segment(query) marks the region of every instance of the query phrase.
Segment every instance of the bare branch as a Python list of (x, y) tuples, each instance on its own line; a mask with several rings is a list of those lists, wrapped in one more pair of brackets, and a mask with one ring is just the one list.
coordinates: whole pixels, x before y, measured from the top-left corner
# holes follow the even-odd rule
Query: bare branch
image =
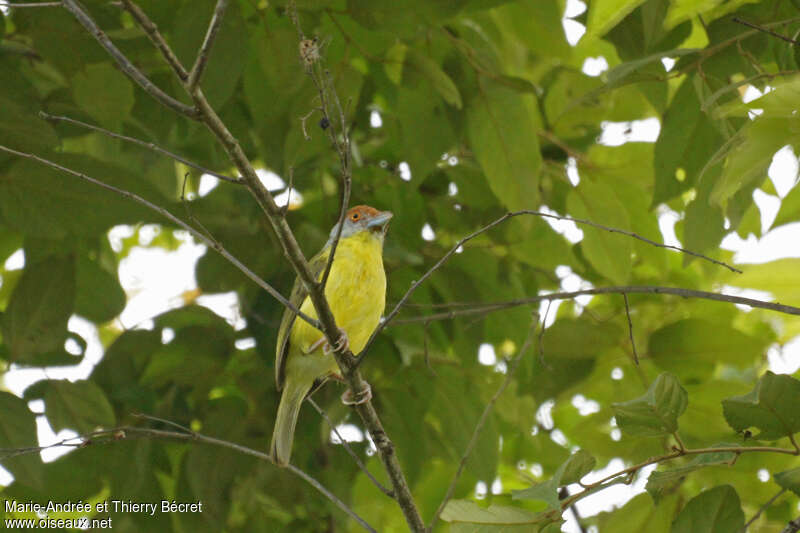
[(120, 0), (123, 6), (141, 26), (152, 43), (161, 53), (174, 72), (182, 82), (186, 81), (189, 75), (185, 68), (166, 42), (158, 30), (156, 25), (146, 15), (137, 4), (130, 0)]
[(223, 17), (228, 4), (228, 0), (218, 0), (207, 31), (204, 39), (186, 83), (187, 91), (191, 93), (199, 84), (201, 80), (210, 55), (210, 52), (222, 23)]
[(187, 166), (195, 169), (203, 173), (211, 175), (219, 179), (232, 183), (239, 184), (244, 182), (240, 179), (227, 176), (216, 172), (201, 166), (181, 156), (167, 150), (154, 143), (145, 141), (113, 132), (100, 127), (79, 121), (65, 116), (51, 115), (41, 110), (38, 115), (45, 120), (56, 122), (65, 122), (99, 132), (110, 137), (118, 139), (138, 145), (167, 156)]
[(777, 493), (768, 500), (765, 504), (761, 506), (751, 519), (747, 521), (744, 525), (739, 531), (739, 533), (745, 533), (749, 527), (751, 525), (760, 517), (762, 513), (774, 503), (786, 490), (785, 488), (781, 488)]
[(451, 498), (465, 466), (468, 458), (475, 446), (479, 435), (490, 413), (498, 399), (510, 383), (524, 355), (529, 349), (532, 344), (534, 338), (534, 334), (539, 322), (538, 318), (538, 313), (534, 313), (528, 335), (522, 347), (508, 369), (505, 378), (500, 386), (486, 405), (481, 415), (462, 456), (456, 471), (448, 487), (444, 497), (437, 509), (427, 529), (428, 533), (432, 531), (445, 507), (447, 503)]
[(188, 232), (208, 246), (216, 251), (235, 266), (248, 277), (280, 302), (299, 316), (314, 326), (319, 327), (319, 322), (303, 313), (293, 304), (269, 284), (263, 280), (231, 254), (218, 242), (209, 238), (172, 214), (168, 211), (129, 191), (118, 188), (79, 172), (33, 154), (25, 153), (0, 145), (0, 150), (21, 157), (31, 159), (55, 169), (72, 175), (138, 203), (157, 213)]
[(461, 239), (424, 274), (418, 280), (414, 281), (407, 291), (370, 337), (361, 353), (366, 353), (376, 337), (395, 317), (416, 289), (456, 253), (458, 249), (466, 243), (513, 217), (524, 215), (530, 215), (553, 219), (570, 221), (614, 233), (625, 235), (642, 241), (657, 247), (669, 249), (697, 257), (719, 265), (737, 273), (742, 273), (739, 269), (717, 260), (679, 247), (659, 243), (629, 231), (610, 227), (587, 220), (567, 216), (563, 216), (531, 210), (522, 210), (507, 213), (495, 220)]
[(787, 42), (796, 46), (800, 45), (800, 42), (785, 36), (777, 33), (763, 26), (749, 22), (737, 17), (733, 17), (731, 21), (741, 24), (772, 36)]
[(0, 6), (11, 8), (24, 8), (47, 7), (61, 7), (63, 2), (52, 2), (30, 3), (15, 3), (0, 1)]
[(454, 310), (409, 318), (395, 320), (394, 325), (453, 319), (457, 317), (486, 314), (528, 304), (536, 303), (541, 301), (574, 299), (578, 296), (587, 295), (618, 294), (666, 294), (678, 296), (685, 298), (697, 298), (746, 305), (792, 315), (800, 315), (800, 308), (783, 304), (767, 302), (743, 297), (690, 289), (658, 286), (611, 286), (568, 292), (562, 292), (543, 294), (532, 297), (493, 303), (480, 304), (474, 307)]
[(128, 59), (113, 43), (103, 31), (99, 28), (91, 17), (84, 10), (77, 0), (63, 0), (62, 5), (75, 16), (78, 21), (106, 50), (112, 57), (123, 72), (159, 102), (176, 112), (193, 119), (198, 119), (198, 112), (194, 107), (184, 104), (168, 95), (155, 85), (131, 63)]
[(331, 421), (327, 414), (310, 396), (307, 400), (325, 421), (338, 438), (349, 455), (353, 458), (357, 465), (377, 488), (386, 495), (394, 500), (394, 495), (392, 491), (383, 486), (369, 471), (355, 452), (353, 451), (348, 442), (339, 432), (335, 425)]

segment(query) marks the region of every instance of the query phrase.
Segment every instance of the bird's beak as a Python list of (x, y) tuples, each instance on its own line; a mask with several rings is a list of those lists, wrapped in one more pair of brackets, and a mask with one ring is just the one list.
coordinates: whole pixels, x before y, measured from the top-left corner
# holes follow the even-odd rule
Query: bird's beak
[(378, 214), (371, 219), (367, 223), (367, 227), (371, 229), (381, 229), (385, 231), (387, 225), (391, 218), (393, 217), (393, 213), (388, 211), (383, 211)]

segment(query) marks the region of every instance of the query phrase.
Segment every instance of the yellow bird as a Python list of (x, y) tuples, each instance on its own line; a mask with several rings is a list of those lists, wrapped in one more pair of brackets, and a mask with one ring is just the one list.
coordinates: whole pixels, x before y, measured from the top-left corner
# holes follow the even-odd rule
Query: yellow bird
[[(377, 326), (385, 308), (386, 280), (382, 258), (383, 242), (392, 213), (361, 205), (352, 208), (347, 212), (325, 289), (325, 295), (342, 335), (337, 345), (348, 346), (355, 355), (360, 352)], [(342, 379), (338, 374), (339, 369), (323, 334), (304, 320), (296, 318), (296, 314), (286, 308), (279, 328), (276, 352), (276, 381), (278, 390), (282, 392), (272, 437), (271, 456), (278, 466), (286, 466), (290, 460), (294, 432), (301, 404), (310, 391), (320, 385), (329, 377)], [(322, 277), (339, 224), (331, 230), (329, 239), (323, 249), (308, 262), (318, 281)], [(289, 300), (309, 317), (318, 318), (314, 308), (301, 282), (296, 280)], [(346, 393), (342, 400), (351, 404), (367, 401), (370, 397), (351, 399)]]

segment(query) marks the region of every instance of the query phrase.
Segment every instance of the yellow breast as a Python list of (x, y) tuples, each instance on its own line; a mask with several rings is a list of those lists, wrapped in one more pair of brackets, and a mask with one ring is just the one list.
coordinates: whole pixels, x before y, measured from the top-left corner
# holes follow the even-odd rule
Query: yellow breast
[[(347, 334), (352, 352), (357, 355), (364, 347), (369, 337), (377, 326), (385, 308), (386, 279), (382, 259), (382, 242), (367, 230), (343, 239), (339, 242), (326, 286), (325, 294), (337, 323)], [(321, 333), (304, 321), (296, 320), (290, 334), (290, 344), (304, 351), (321, 337)], [(306, 298), (301, 307), (302, 311), (315, 318), (316, 314), (310, 299)], [(335, 370), (335, 362), (331, 356), (332, 363)]]

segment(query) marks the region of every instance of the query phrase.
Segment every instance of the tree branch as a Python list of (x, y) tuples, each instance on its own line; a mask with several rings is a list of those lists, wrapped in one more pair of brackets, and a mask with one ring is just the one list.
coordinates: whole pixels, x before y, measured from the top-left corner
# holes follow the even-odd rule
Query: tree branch
[(116, 62), (122, 72), (134, 81), (155, 99), (167, 107), (180, 114), (193, 119), (198, 119), (197, 109), (182, 103), (168, 95), (155, 85), (131, 63), (128, 59), (113, 43), (84, 10), (77, 0), (62, 0), (62, 4), (78, 21), (100, 44)]
[(293, 304), (269, 284), (258, 276), (225, 249), (221, 244), (198, 231), (168, 211), (129, 191), (118, 188), (82, 173), (33, 154), (22, 152), (0, 145), (0, 150), (17, 156), (30, 159), (55, 169), (72, 175), (138, 203), (157, 213), (188, 232), (208, 246), (216, 251), (259, 286), (300, 317), (316, 327), (320, 327), (318, 321), (303, 313)]
[(402, 319), (395, 320), (393, 325), (399, 325), (452, 319), (458, 317), (485, 314), (542, 301), (563, 300), (572, 299), (584, 295), (623, 294), (666, 294), (678, 296), (685, 298), (697, 298), (746, 305), (792, 315), (800, 315), (800, 308), (792, 306), (752, 299), (743, 297), (690, 289), (658, 286), (611, 286), (568, 292), (560, 292), (543, 294), (532, 297), (493, 303), (479, 304), (474, 307), (466, 308)]
[(43, 111), (39, 111), (39, 116), (46, 120), (54, 122), (65, 122), (92, 130), (113, 138), (118, 139), (138, 145), (167, 156), (187, 166), (225, 181), (236, 184), (242, 184), (243, 180), (221, 174), (201, 166), (179, 155), (165, 149), (156, 144), (120, 134), (65, 116), (51, 115)]
[[(74, 447), (81, 448), (97, 444), (107, 444), (132, 438), (170, 439), (199, 442), (228, 449), (272, 463), (272, 458), (267, 454), (251, 448), (232, 442), (205, 435), (189, 430), (180, 425), (170, 421), (147, 415), (139, 416), (181, 428), (181, 432), (128, 426), (124, 426), (92, 432), (87, 434), (69, 438), (47, 446), (41, 446), (13, 449), (0, 449), (0, 460), (27, 454), (37, 453), (43, 450), (59, 447)], [(372, 527), (344, 503), (314, 478), (297, 467), (290, 464), (287, 469), (310, 484), (366, 530), (372, 533), (376, 533)]]
[(187, 91), (191, 93), (199, 84), (201, 80), (210, 55), (210, 52), (222, 23), (223, 17), (228, 4), (228, 0), (218, 0), (216, 5), (206, 34), (191, 71), (186, 82)]
[(534, 313), (531, 325), (526, 339), (522, 347), (509, 368), (503, 381), (500, 386), (486, 405), (478, 421), (470, 439), (463, 453), (457, 469), (448, 487), (444, 497), (433, 516), (426, 532), (431, 533), (447, 503), (451, 498), (465, 466), (468, 458), (475, 446), (479, 435), (489, 415), (498, 399), (510, 383), (524, 355), (529, 349), (532, 344), (536, 328), (539, 323), (538, 317), (538, 313)]

